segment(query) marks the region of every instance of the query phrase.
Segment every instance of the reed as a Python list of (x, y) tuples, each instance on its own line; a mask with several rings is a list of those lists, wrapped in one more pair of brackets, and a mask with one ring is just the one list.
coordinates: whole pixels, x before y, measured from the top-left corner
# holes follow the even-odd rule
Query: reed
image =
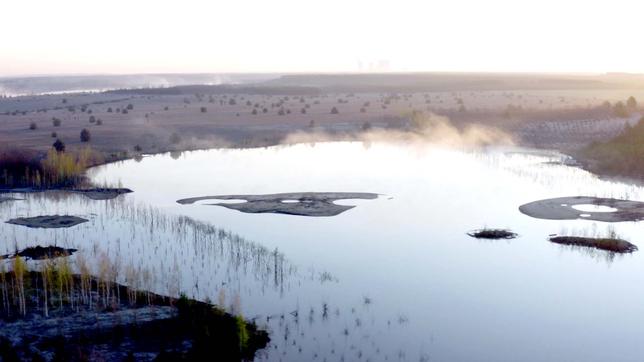
[(19, 309), (21, 315), (26, 315), (26, 307), (25, 286), (25, 282), (26, 264), (20, 256), (16, 256), (13, 261), (13, 273), (15, 285), (15, 289), (17, 294), (17, 298)]

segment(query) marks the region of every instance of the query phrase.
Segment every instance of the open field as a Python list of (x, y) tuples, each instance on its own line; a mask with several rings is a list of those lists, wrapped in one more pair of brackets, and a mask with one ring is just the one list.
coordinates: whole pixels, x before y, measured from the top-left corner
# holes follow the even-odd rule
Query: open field
[[(458, 128), (470, 124), (481, 124), (499, 128), (512, 134), (517, 142), (539, 147), (564, 148), (578, 147), (592, 141), (607, 139), (619, 133), (627, 122), (634, 123), (638, 116), (638, 109), (632, 109), (625, 115), (618, 116), (614, 108), (605, 105), (606, 100), (613, 105), (630, 97), (644, 100), (644, 91), (630, 83), (582, 79), (539, 81), (538, 77), (506, 80), (502, 83), (476, 81), (476, 76), (426, 80), (420, 75), (418, 83), (410, 85), (409, 76), (382, 75), (374, 80), (372, 76), (351, 76), (356, 85), (350, 88), (342, 78), (328, 75), (315, 77), (293, 76), (258, 83), (252, 86), (183, 86), (172, 88), (131, 89), (99, 93), (56, 94), (0, 98), (0, 144), (9, 147), (46, 151), (59, 138), (71, 149), (87, 144), (93, 148), (109, 154), (122, 155), (231, 145), (242, 146), (274, 144), (296, 131), (348, 134), (372, 128), (405, 129), (409, 127), (409, 115), (414, 111), (430, 112), (448, 117)], [(80, 142), (80, 131), (88, 129), (92, 138), (87, 142)]]

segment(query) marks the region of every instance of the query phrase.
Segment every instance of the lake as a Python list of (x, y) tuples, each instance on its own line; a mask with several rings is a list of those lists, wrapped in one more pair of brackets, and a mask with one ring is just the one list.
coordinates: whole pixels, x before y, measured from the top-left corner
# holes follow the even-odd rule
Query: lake
[[(25, 199), (0, 204), (0, 215), (5, 221), (18, 216), (69, 214), (84, 217), (91, 221), (66, 229), (34, 229), (2, 223), (0, 253), (6, 254), (27, 246), (52, 244), (80, 249), (71, 259), (107, 260), (121, 282), (171, 295), (185, 294), (220, 304), (270, 330), (272, 341), (256, 358), (261, 361), (473, 361), (574, 361), (639, 360), (644, 353), (644, 258), (641, 251), (623, 255), (550, 243), (550, 234), (600, 235), (613, 231), (640, 247), (643, 225), (635, 222), (605, 223), (586, 220), (541, 220), (519, 213), (518, 206), (539, 199), (580, 195), (644, 200), (644, 189), (639, 186), (604, 180), (578, 168), (565, 165), (566, 157), (557, 153), (508, 147), (473, 150), (451, 149), (429, 144), (331, 142), (248, 149), (220, 149), (156, 155), (91, 168), (89, 176), (96, 184), (129, 187), (135, 192), (107, 201), (90, 200), (81, 195), (53, 192), (12, 196)], [(266, 213), (252, 214), (213, 205), (217, 200), (205, 200), (192, 204), (178, 204), (179, 199), (212, 195), (267, 194), (291, 192), (367, 192), (380, 194), (375, 200), (340, 200), (337, 204), (357, 206), (334, 217), (312, 217)], [(508, 228), (520, 235), (513, 240), (484, 240), (471, 238), (466, 232), (485, 227)]]

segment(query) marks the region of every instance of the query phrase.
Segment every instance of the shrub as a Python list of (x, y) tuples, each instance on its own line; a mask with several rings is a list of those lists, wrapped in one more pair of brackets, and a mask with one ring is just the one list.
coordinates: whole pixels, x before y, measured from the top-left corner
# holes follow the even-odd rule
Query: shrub
[(52, 147), (58, 152), (64, 152), (65, 150), (65, 144), (59, 139), (58, 139), (53, 143)]
[(207, 111), (207, 107), (201, 107), (200, 109), (201, 113), (206, 113)]
[(91, 123), (95, 123), (96, 121), (95, 115), (94, 117), (93, 115), (89, 117), (89, 122)]
[(80, 141), (83, 142), (89, 142), (91, 139), (91, 135), (89, 130), (85, 129), (83, 129), (80, 133)]
[(32, 130), (36, 130), (37, 128), (37, 124), (35, 122), (31, 122), (29, 126), (29, 129)]
[(126, 108), (128, 109), (126, 110), (133, 110), (133, 105), (132, 104), (128, 104)]
[(626, 102), (627, 107), (631, 108), (635, 108), (637, 107), (637, 103), (636, 99), (632, 96), (630, 96), (627, 100), (627, 104)]
[(97, 119), (96, 121), (96, 125), (97, 125), (99, 126), (103, 124), (103, 121), (101, 119)]
[(109, 107), (107, 110), (108, 113), (112, 113), (113, 111), (112, 107)]
[(337, 108), (335, 107), (332, 108), (330, 113), (333, 114), (339, 114), (339, 112)]
[(56, 138), (57, 136), (57, 132), (52, 132), (51, 135), (52, 138)]
[(63, 122), (59, 119), (55, 117), (52, 118), (52, 123), (54, 127), (60, 127), (62, 123)]

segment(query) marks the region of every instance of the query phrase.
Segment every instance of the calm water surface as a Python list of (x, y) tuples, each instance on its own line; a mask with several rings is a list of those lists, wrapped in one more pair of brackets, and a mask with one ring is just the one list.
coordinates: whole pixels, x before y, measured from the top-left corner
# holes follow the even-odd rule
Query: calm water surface
[[(640, 360), (644, 352), (644, 250), (623, 257), (548, 243), (549, 233), (602, 234), (613, 228), (622, 237), (641, 247), (644, 224), (538, 220), (519, 213), (519, 205), (542, 198), (582, 195), (625, 198), (644, 201), (644, 188), (601, 180), (584, 171), (555, 163), (563, 158), (559, 154), (516, 149), (493, 149), (477, 152), (452, 150), (426, 145), (323, 143), (255, 149), (195, 151), (178, 155), (159, 155), (102, 166), (90, 171), (94, 182), (129, 187), (136, 192), (110, 201), (93, 201), (80, 196), (53, 193), (22, 196), (27, 199), (0, 205), (2, 218), (69, 212), (89, 218), (90, 222), (64, 230), (37, 230), (6, 224), (0, 225), (5, 253), (29, 245), (54, 243), (78, 249), (89, 260), (109, 256), (120, 270), (119, 279), (128, 283), (127, 271), (142, 270), (139, 286), (170, 294), (181, 292), (220, 303), (271, 330), (272, 344), (258, 355), (258, 360), (382, 361), (531, 361), (562, 360), (575, 361)], [(256, 194), (305, 191), (374, 192), (382, 195), (377, 200), (343, 200), (338, 203), (358, 206), (338, 216), (317, 218), (271, 214), (248, 214), (212, 205), (213, 199), (190, 205), (176, 204), (177, 199), (207, 195)], [(465, 233), (483, 226), (509, 228), (521, 235), (515, 240), (483, 241), (470, 238)]]

